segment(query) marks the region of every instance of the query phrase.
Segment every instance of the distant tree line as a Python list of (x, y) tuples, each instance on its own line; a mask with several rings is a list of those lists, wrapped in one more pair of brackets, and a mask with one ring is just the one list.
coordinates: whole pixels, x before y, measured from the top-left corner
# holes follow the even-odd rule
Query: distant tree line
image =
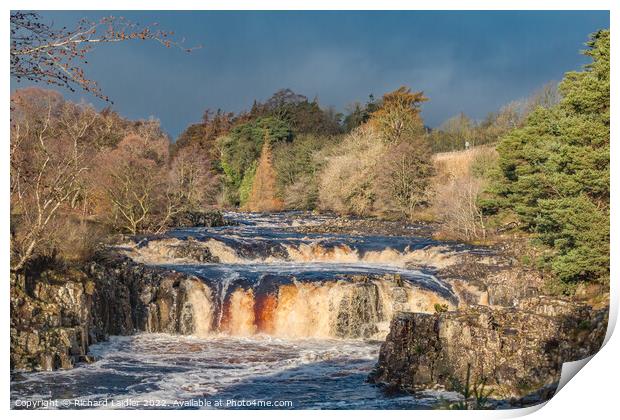
[(473, 120), (463, 112), (446, 120), (437, 129), (429, 129), (430, 142), (434, 152), (445, 152), (459, 150), (482, 145), (496, 143), (502, 137), (511, 131), (524, 125), (529, 114), (539, 107), (548, 108), (556, 105), (560, 99), (560, 93), (555, 82), (550, 82), (526, 98), (513, 101), (503, 106), (496, 112), (489, 113), (483, 120), (478, 122)]

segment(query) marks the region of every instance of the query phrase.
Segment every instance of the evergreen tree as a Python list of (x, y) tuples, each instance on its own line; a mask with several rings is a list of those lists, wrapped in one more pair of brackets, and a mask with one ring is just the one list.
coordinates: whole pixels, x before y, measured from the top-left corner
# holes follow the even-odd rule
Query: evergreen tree
[(251, 182), (252, 173), (246, 176), (246, 172), (251, 168), (253, 163), (260, 157), (263, 144), (266, 138), (273, 144), (292, 141), (292, 131), (286, 122), (272, 117), (263, 117), (234, 127), (227, 136), (219, 138), (219, 144), (221, 152), (221, 158), (220, 162), (225, 176), (225, 189), (228, 201), (234, 205), (240, 204), (239, 189), (244, 181), (246, 188)]
[(525, 125), (505, 136), (498, 146), (500, 174), (493, 188), (497, 199), (487, 204), (487, 209), (507, 209), (515, 212), (519, 217), (525, 230), (535, 233), (537, 238), (553, 251), (552, 256), (544, 262), (563, 282), (588, 281), (608, 282), (609, 276), (609, 234), (610, 116), (610, 30), (601, 30), (591, 36), (584, 53), (593, 60), (583, 71), (567, 73), (560, 85), (562, 98), (559, 104), (550, 108), (539, 107), (529, 116)]
[(253, 180), (252, 186), (246, 206), (249, 211), (280, 211), (283, 207), (283, 202), (277, 197), (276, 174), (273, 165), (272, 151), (268, 133), (266, 133), (260, 157)]

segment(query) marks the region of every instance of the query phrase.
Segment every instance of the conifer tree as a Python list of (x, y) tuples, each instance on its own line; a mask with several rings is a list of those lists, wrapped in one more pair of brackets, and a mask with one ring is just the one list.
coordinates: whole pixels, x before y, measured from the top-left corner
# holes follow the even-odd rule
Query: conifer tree
[(548, 109), (540, 107), (529, 116), (525, 126), (508, 134), (498, 145), (500, 174), (493, 188), (497, 199), (488, 206), (515, 212), (522, 222), (522, 228), (535, 234), (536, 238), (552, 250), (552, 255), (544, 263), (563, 282), (592, 281), (607, 283), (609, 279), (610, 143), (610, 30), (601, 30), (591, 36), (584, 54), (593, 59), (582, 71), (567, 73), (560, 85), (562, 99), (559, 104)]
[(248, 211), (278, 211), (283, 209), (283, 202), (277, 196), (276, 172), (273, 166), (273, 162), (272, 151), (268, 131), (266, 131), (260, 158), (255, 173), (249, 198), (247, 204)]

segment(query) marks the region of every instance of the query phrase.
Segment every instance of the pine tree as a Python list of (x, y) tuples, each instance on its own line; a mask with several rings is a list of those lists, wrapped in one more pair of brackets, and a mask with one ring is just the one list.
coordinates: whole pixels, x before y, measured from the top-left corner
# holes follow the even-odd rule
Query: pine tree
[(248, 201), (246, 205), (248, 210), (253, 211), (280, 211), (283, 207), (283, 201), (277, 197), (276, 172), (273, 166), (272, 150), (268, 134), (266, 133), (260, 157), (253, 180), (252, 187)]
[(497, 208), (515, 212), (521, 220), (524, 229), (534, 233), (539, 240), (554, 252), (545, 264), (564, 282), (589, 281), (609, 282), (610, 146), (610, 30), (601, 30), (591, 36), (584, 54), (594, 59), (583, 71), (567, 73), (560, 85), (562, 99), (558, 105), (548, 109), (538, 108), (529, 116), (525, 126), (508, 134), (498, 145), (500, 175), (493, 188), (497, 198), (493, 204)]

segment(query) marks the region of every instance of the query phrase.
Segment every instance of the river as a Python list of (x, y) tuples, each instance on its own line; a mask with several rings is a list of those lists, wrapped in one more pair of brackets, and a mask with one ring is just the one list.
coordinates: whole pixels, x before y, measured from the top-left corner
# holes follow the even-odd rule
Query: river
[[(271, 215), (228, 213), (225, 217), (231, 225), (214, 228), (194, 228), (174, 229), (161, 236), (144, 238), (119, 248), (137, 261), (191, 274), (202, 280), (204, 285), (191, 299), (196, 326), (192, 336), (143, 332), (130, 337), (111, 337), (109, 341), (92, 345), (90, 351), (97, 361), (64, 371), (13, 374), (11, 385), (11, 403), (13, 408), (250, 408), (340, 409), (429, 409), (457, 395), (443, 391), (428, 391), (417, 394), (392, 394), (365, 381), (376, 362), (380, 346), (394, 312), (400, 310), (433, 312), (436, 305), (454, 306), (457, 302), (451, 288), (434, 275), (434, 268), (452, 253), (470, 251), (457, 244), (439, 243), (423, 236), (365, 235), (354, 234), (312, 233), (311, 227), (329, 221), (330, 217), (293, 213)], [(203, 261), (198, 261), (176, 251), (190, 242), (196, 244), (210, 257)]]

